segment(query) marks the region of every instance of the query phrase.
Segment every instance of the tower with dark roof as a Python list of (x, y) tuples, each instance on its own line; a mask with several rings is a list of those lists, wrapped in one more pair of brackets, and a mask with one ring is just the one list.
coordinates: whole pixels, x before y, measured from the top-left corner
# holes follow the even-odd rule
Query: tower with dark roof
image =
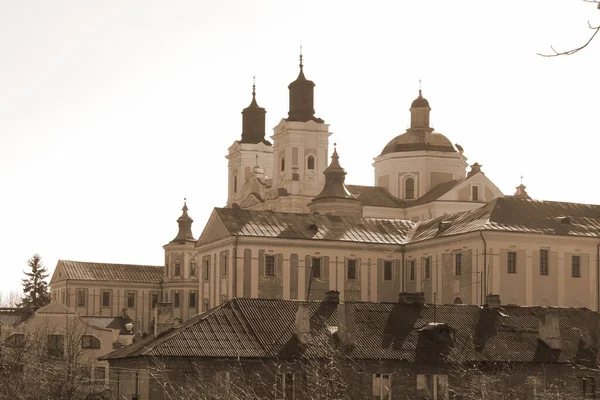
[(256, 98), (256, 86), (253, 82), (252, 100), (249, 106), (242, 111), (243, 120), (242, 125), (242, 137), (240, 142), (243, 143), (257, 144), (262, 142), (270, 146), (270, 142), (265, 140), (265, 118), (266, 110), (258, 105)]
[(303, 67), (303, 57), (301, 53), (299, 66), (300, 68), (299, 74), (296, 80), (289, 84), (289, 104), (288, 121), (293, 121), (306, 122), (311, 120), (316, 122), (323, 123), (323, 120), (315, 117), (314, 102), (314, 91), (315, 83), (305, 78)]

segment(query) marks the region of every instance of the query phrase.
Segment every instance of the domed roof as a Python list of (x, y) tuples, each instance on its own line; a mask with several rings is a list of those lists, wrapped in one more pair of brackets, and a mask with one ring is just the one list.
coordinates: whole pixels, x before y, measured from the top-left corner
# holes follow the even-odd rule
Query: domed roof
[(423, 97), (422, 96), (422, 92), (423, 91), (419, 90), (419, 94), (418, 98), (413, 101), (411, 105), (411, 108), (417, 108), (430, 107), (428, 101)]
[(385, 146), (380, 155), (383, 155), (396, 152), (419, 151), (423, 150), (447, 152), (456, 152), (456, 150), (448, 138), (439, 133), (418, 131), (410, 131), (397, 136), (393, 139)]

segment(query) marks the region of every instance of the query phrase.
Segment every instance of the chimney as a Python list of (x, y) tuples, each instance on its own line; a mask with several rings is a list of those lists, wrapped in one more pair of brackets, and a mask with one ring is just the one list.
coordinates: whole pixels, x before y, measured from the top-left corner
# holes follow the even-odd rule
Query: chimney
[(312, 342), (310, 327), (310, 314), (309, 303), (300, 303), (295, 317), (295, 334), (299, 342), (304, 345), (309, 344)]
[(423, 292), (415, 292), (413, 295), (414, 301), (413, 299), (414, 304), (420, 306), (424, 306), (425, 304), (425, 293)]
[(412, 305), (423, 306), (425, 303), (425, 293), (423, 292), (401, 292), (399, 295), (399, 303), (408, 305)]
[(353, 304), (349, 303), (338, 303), (337, 307), (338, 313), (338, 327), (337, 334), (341, 344), (344, 346), (353, 346), (355, 342), (355, 308)]
[(173, 303), (156, 302), (154, 321), (155, 319), (155, 334), (157, 335), (169, 329), (174, 327), (174, 318)]
[(325, 293), (325, 296), (323, 301), (326, 302), (339, 303), (339, 292), (334, 290), (330, 290)]
[(490, 308), (499, 308), (501, 305), (500, 296), (498, 295), (492, 294), (488, 294), (486, 297), (486, 302), (485, 304)]
[(552, 349), (557, 350), (561, 350), (560, 325), (558, 312), (554, 311), (546, 311), (540, 316), (539, 339), (542, 340), (548, 346)]

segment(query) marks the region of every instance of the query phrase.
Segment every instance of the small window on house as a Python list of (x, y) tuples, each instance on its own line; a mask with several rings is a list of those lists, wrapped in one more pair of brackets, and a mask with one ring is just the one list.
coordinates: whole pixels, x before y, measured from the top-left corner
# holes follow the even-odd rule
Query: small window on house
[(177, 276), (181, 276), (181, 264), (180, 262), (176, 262), (175, 265), (174, 275)]
[(578, 255), (573, 255), (572, 258), (572, 277), (576, 277), (577, 278), (581, 277), (580, 264), (580, 256)]
[(350, 280), (356, 280), (357, 278), (357, 260), (355, 259), (348, 259), (347, 262), (347, 279)]
[(6, 338), (5, 342), (5, 346), (11, 348), (23, 348), (25, 345), (25, 336), (26, 335), (17, 333), (11, 335)]
[(384, 260), (383, 265), (383, 280), (386, 281), (392, 281), (393, 274), (392, 261), (386, 260)]
[(281, 171), (285, 171), (285, 158), (283, 157), (281, 158), (280, 167)]
[(310, 170), (314, 170), (315, 168), (315, 160), (313, 156), (312, 155), (307, 158), (307, 169)]
[(90, 335), (83, 335), (82, 338), (82, 344), (81, 342), (82, 349), (100, 349), (100, 340), (94, 336)]
[(135, 308), (135, 293), (133, 292), (127, 292), (127, 307), (130, 308)]
[(221, 271), (221, 276), (225, 277), (226, 275), (227, 277), (228, 269), (228, 256), (226, 253), (222, 253), (224, 254), (221, 254), (221, 263), (220, 267)]
[(189, 308), (196, 308), (197, 306), (197, 293), (195, 292), (190, 292), (189, 295)]
[(312, 260), (312, 264), (311, 269), (312, 273), (311, 274), (312, 278), (320, 278), (321, 276), (321, 258), (317, 257), (313, 257)]
[(455, 254), (455, 275), (461, 275), (462, 273), (462, 253), (459, 253)]
[(174, 308), (180, 308), (180, 297), (181, 297), (179, 292), (175, 292), (174, 294), (174, 298), (173, 300), (174, 304)]
[(64, 335), (59, 335), (51, 334), (47, 336), (47, 355), (51, 357), (57, 357), (62, 358), (64, 354)]
[(95, 366), (94, 371), (94, 380), (97, 382), (102, 383), (100, 382), (105, 382), (106, 378), (106, 367), (100, 366)]
[(374, 374), (373, 377), (373, 392), (372, 390), (373, 399), (382, 400), (392, 400), (391, 383), (391, 374)]
[(77, 297), (77, 307), (85, 307), (86, 305), (86, 291), (83, 289), (77, 289), (76, 293)]
[(210, 278), (210, 256), (208, 256), (204, 258), (204, 280), (208, 281)]
[(277, 373), (275, 379), (275, 400), (293, 400), (296, 398), (295, 393), (295, 378), (293, 373), (288, 372), (286, 373)]
[(191, 277), (195, 277), (196, 275), (196, 265), (195, 260), (190, 260), (189, 267), (190, 272), (189, 272)]
[(479, 201), (478, 192), (478, 186), (472, 186), (472, 201)]
[(151, 295), (151, 308), (155, 308), (157, 303), (158, 303), (158, 297), (159, 297), (158, 293), (154, 292)]
[(105, 290), (103, 291), (102, 292), (102, 307), (110, 307), (111, 305), (111, 293), (109, 290)]
[(595, 384), (595, 378), (593, 377), (583, 377), (582, 380), (583, 398), (586, 399), (594, 399), (596, 398), (595, 393), (596, 389)]
[(448, 399), (448, 375), (423, 375), (419, 374), (417, 377), (417, 398), (421, 399), (438, 400), (444, 400)]
[(415, 188), (414, 179), (412, 178), (407, 178), (405, 181), (405, 198), (408, 199), (414, 199), (415, 197)]
[(415, 264), (416, 264), (415, 260), (410, 260), (409, 273), (409, 280), (413, 281), (416, 279), (415, 274)]
[(267, 254), (265, 256), (265, 276), (270, 277), (275, 277), (275, 255), (271, 255)]
[(540, 252), (540, 275), (548, 275), (549, 273), (549, 250), (545, 249), (541, 249)]
[(424, 260), (425, 265), (424, 266), (424, 279), (428, 279), (431, 278), (431, 257), (426, 257)]
[(507, 273), (511, 274), (515, 274), (516, 272), (516, 252), (508, 252), (507, 255)]

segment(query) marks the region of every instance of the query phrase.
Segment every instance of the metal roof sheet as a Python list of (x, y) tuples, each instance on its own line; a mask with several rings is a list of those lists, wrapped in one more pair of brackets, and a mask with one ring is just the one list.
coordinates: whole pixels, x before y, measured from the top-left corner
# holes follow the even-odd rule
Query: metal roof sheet
[(116, 264), (59, 260), (51, 281), (51, 283), (68, 279), (79, 280), (114, 281), (139, 282), (142, 283), (159, 283), (163, 277), (164, 270), (162, 266), (131, 265), (129, 264)]

